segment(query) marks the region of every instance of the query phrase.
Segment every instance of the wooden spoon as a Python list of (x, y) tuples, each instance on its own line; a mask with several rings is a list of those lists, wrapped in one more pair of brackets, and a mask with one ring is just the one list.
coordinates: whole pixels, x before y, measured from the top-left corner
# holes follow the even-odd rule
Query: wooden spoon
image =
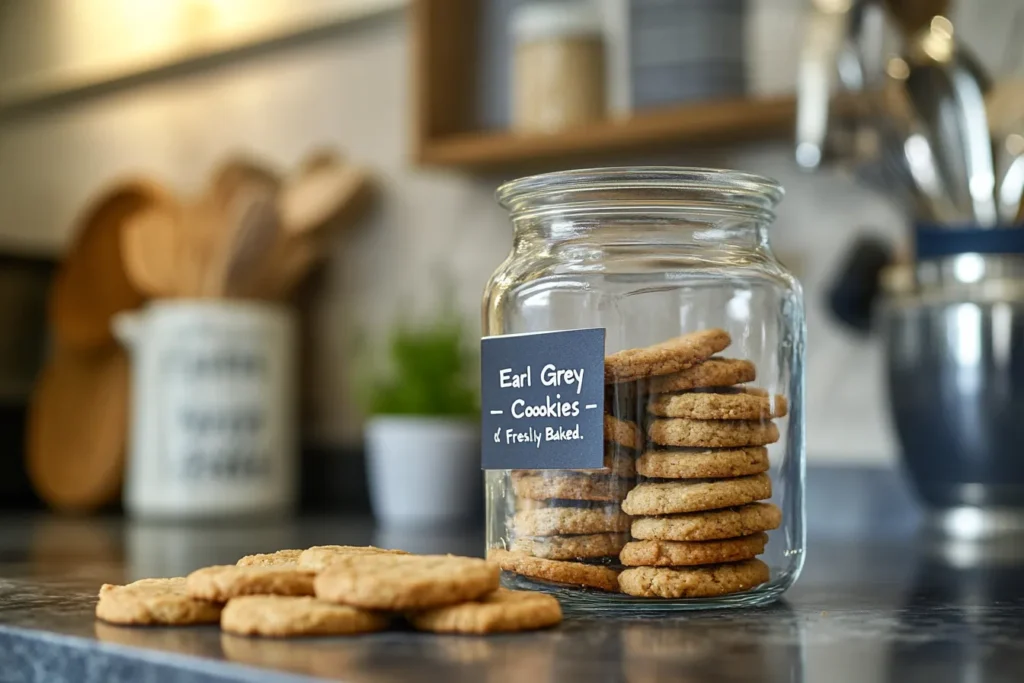
[(274, 257), (263, 271), (252, 289), (255, 297), (272, 300), (285, 300), (293, 293), (295, 289), (317, 264), (327, 257), (330, 249), (325, 235), (321, 233), (307, 233), (303, 234), (289, 234), (275, 246)]
[(122, 232), (122, 249), (128, 276), (137, 289), (149, 297), (160, 298), (179, 295), (180, 278), (177, 268), (177, 255), (179, 251), (179, 218), (174, 207), (155, 205), (129, 218)]
[(260, 187), (243, 188), (234, 198), (228, 212), (228, 219), (224, 232), (224, 239), (215, 253), (209, 270), (205, 294), (211, 296), (245, 296), (248, 287), (256, 278), (261, 267), (267, 262), (278, 236), (278, 220), (277, 207), (273, 196)]
[(353, 166), (342, 166), (329, 163), (323, 163), (307, 169), (283, 188), (280, 201), (280, 209), (283, 227), (287, 233), (297, 234), (317, 230), (334, 220), (344, 222), (362, 210), (370, 195), (371, 187), (367, 174), (360, 168)]
[(144, 293), (127, 275), (123, 254), (121, 233), (129, 219), (143, 210), (156, 206), (167, 205), (173, 201), (169, 192), (156, 183), (141, 178), (117, 183), (94, 200), (78, 219), (74, 239), (58, 270), (50, 293), (49, 316), (57, 342), (65, 347), (86, 350), (114, 344), (109, 322), (117, 312), (137, 307), (145, 298)]
[(89, 352), (59, 348), (38, 381), (29, 406), (27, 445), (27, 469), (34, 488), (43, 500), (58, 510), (84, 512), (93, 510), (114, 501), (119, 493), (123, 474), (129, 392), (127, 359), (123, 350), (114, 345)]

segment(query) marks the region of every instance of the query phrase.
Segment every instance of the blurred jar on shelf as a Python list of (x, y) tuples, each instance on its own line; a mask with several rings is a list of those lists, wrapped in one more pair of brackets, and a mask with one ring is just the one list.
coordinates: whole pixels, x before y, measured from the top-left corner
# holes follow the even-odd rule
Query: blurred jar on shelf
[(523, 132), (555, 132), (572, 126), (603, 119), (606, 111), (602, 22), (598, 7), (585, 0), (570, 0), (563, 2), (528, 0), (517, 7), (512, 17), (513, 47), (513, 129)]

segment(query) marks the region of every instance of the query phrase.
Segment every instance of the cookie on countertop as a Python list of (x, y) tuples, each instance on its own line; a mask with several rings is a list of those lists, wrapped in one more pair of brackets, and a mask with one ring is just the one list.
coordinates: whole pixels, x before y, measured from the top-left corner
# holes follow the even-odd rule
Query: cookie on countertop
[(182, 577), (161, 579), (144, 579), (125, 585), (104, 584), (99, 591), (99, 600), (96, 607), (96, 617), (106, 622), (125, 625), (161, 625), (170, 626), (215, 623), (220, 619), (221, 604), (193, 598), (186, 591), (186, 579)]
[(258, 595), (234, 598), (228, 602), (222, 613), (220, 622), (222, 630), (239, 635), (253, 635), (277, 637), (323, 635), (340, 635), (373, 632), (385, 629), (389, 624), (388, 616), (352, 607), (325, 602), (311, 597), (268, 595)]
[(545, 536), (623, 532), (630, 531), (630, 518), (616, 505), (611, 506), (581, 508), (571, 507), (551, 507), (518, 511), (513, 520), (513, 528), (516, 536)]
[(496, 589), (499, 585), (500, 571), (496, 564), (478, 558), (432, 555), (363, 554), (339, 556), (315, 580), (316, 596), (323, 600), (367, 609), (388, 610), (417, 610), (443, 606), (476, 599)]
[(236, 566), (262, 566), (266, 567), (277, 566), (297, 566), (299, 556), (303, 551), (299, 549), (287, 549), (269, 553), (248, 555), (238, 560)]
[(674, 541), (646, 540), (632, 541), (624, 546), (620, 554), (621, 564), (628, 566), (689, 566), (724, 563), (751, 559), (762, 553), (768, 540), (768, 535), (762, 532), (742, 537), (705, 541)]
[(768, 449), (758, 446), (734, 449), (710, 449), (702, 448), (646, 451), (637, 461), (635, 466), (638, 474), (646, 477), (670, 479), (719, 478), (739, 477), (766, 472), (769, 468)]
[(593, 564), (543, 559), (519, 552), (513, 552), (502, 549), (489, 549), (488, 559), (497, 563), (503, 569), (533, 579), (578, 587), (592, 588), (608, 592), (619, 592), (617, 579), (619, 571), (610, 567)]
[(313, 580), (316, 572), (295, 567), (283, 566), (250, 566), (223, 565), (203, 568), (189, 574), (186, 581), (186, 589), (189, 595), (195, 598), (218, 602), (226, 602), (235, 597), (247, 595), (267, 595), (308, 596), (313, 594)]
[(607, 414), (604, 417), (604, 441), (621, 445), (634, 450), (639, 450), (643, 448), (644, 442), (643, 435), (635, 422), (620, 419)]
[(646, 347), (623, 350), (605, 357), (605, 383), (615, 383), (674, 373), (687, 369), (707, 359), (728, 347), (731, 341), (728, 333), (720, 329), (705, 329), (680, 336)]
[(326, 545), (311, 547), (301, 552), (298, 559), (298, 567), (314, 571), (321, 571), (327, 567), (337, 558), (343, 556), (371, 554), (388, 554), (409, 555), (406, 551), (394, 549), (384, 549), (371, 546), (355, 546)]
[(778, 507), (769, 503), (752, 503), (742, 506), (715, 510), (685, 513), (673, 515), (635, 518), (632, 522), (631, 533), (634, 538), (643, 540), (702, 541), (738, 537), (775, 529), (780, 526), (782, 515)]
[(511, 548), (512, 552), (521, 552), (541, 558), (557, 560), (588, 559), (615, 556), (620, 552), (628, 540), (628, 533), (597, 533), (595, 534), (536, 537), (520, 537), (513, 540)]
[(714, 480), (680, 480), (668, 482), (643, 482), (630, 491), (622, 504), (623, 511), (630, 515), (663, 515), (733, 507), (770, 498), (772, 494), (771, 480), (765, 473), (752, 476)]
[(676, 418), (687, 418), (695, 420), (760, 420), (785, 417), (788, 411), (786, 398), (780, 395), (769, 396), (760, 392), (740, 391), (738, 392), (693, 392), (677, 394), (668, 394), (652, 397), (648, 405), (649, 412), (656, 416)]
[(533, 630), (557, 625), (562, 619), (562, 612), (559, 603), (553, 596), (533, 591), (516, 591), (501, 588), (474, 601), (407, 614), (407, 619), (417, 630), (441, 633), (481, 634)]
[(752, 362), (745, 360), (713, 357), (678, 373), (652, 378), (648, 385), (648, 391), (653, 394), (687, 391), (699, 388), (729, 386), (754, 381), (756, 377), (756, 367)]
[(633, 484), (633, 480), (611, 476), (591, 475), (560, 470), (548, 471), (513, 471), (511, 475), (513, 490), (518, 497), (540, 500), (555, 499), (601, 501), (620, 501)]
[(731, 448), (747, 446), (759, 446), (773, 443), (779, 440), (779, 432), (776, 425), (769, 421), (739, 420), (698, 420), (683, 418), (656, 419), (648, 427), (649, 436), (654, 443), (664, 446)]
[(713, 597), (746, 591), (766, 582), (771, 578), (768, 566), (760, 560), (753, 559), (739, 562), (688, 568), (646, 567), (634, 567), (626, 569), (619, 575), (619, 585), (622, 592), (638, 597), (683, 598)]

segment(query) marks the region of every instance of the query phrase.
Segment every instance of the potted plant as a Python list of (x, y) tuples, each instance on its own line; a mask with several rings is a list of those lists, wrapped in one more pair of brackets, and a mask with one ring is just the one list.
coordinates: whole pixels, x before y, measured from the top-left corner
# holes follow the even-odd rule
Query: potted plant
[(477, 394), (478, 361), (466, 346), (463, 325), (449, 310), (431, 324), (414, 326), (403, 322), (395, 327), (386, 343), (386, 367), (366, 384), (366, 406), (369, 419), (366, 426), (367, 464), (371, 503), (377, 520), (389, 526), (429, 525), (467, 520), (478, 510), (483, 491), (479, 459), (479, 414)]

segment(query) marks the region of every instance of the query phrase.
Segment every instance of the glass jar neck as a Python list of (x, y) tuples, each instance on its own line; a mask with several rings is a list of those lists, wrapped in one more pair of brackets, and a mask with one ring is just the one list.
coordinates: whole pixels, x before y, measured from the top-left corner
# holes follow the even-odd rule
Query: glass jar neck
[(663, 167), (634, 167), (578, 170), (533, 176), (509, 182), (499, 188), (497, 194), (499, 202), (508, 209), (515, 228), (515, 242), (518, 246), (570, 244), (584, 243), (602, 248), (627, 247), (703, 249), (732, 251), (767, 249), (767, 227), (774, 218), (774, 208), (782, 195), (782, 188), (770, 179), (733, 171)]

